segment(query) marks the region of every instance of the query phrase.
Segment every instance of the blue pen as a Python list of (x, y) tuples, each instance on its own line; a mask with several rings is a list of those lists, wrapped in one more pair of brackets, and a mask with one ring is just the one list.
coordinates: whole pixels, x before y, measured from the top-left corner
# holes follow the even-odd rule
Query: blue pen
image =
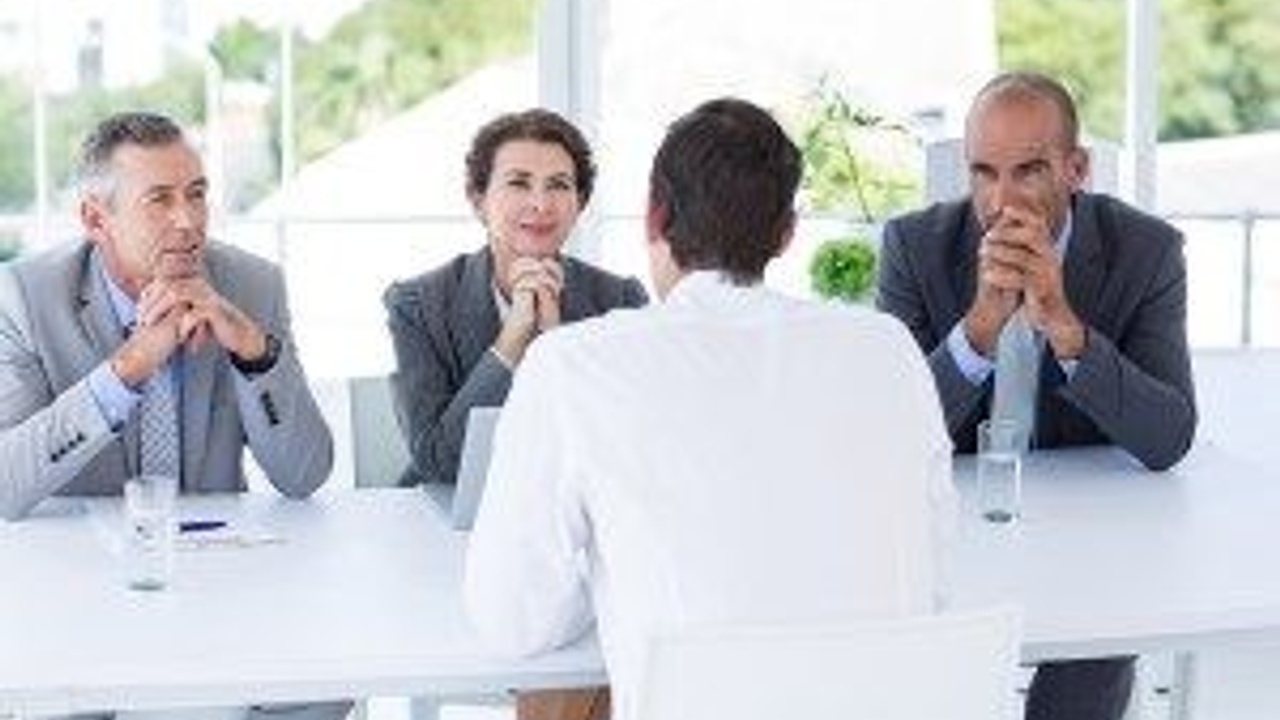
[(210, 531), (220, 529), (226, 527), (227, 522), (218, 520), (190, 520), (179, 522), (178, 526), (179, 532), (184, 533)]

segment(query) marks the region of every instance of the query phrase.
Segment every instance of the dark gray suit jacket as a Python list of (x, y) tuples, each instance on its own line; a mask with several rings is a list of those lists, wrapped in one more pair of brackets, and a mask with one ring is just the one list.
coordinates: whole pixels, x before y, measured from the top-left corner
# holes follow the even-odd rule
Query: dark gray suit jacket
[[(92, 495), (119, 494), (125, 480), (138, 472), (139, 433), (137, 413), (119, 429), (110, 428), (90, 390), (86, 377), (125, 341), (106, 290), (92, 268), (92, 245), (79, 241), (0, 267), (0, 515), (17, 519), (50, 494)], [(241, 461), (246, 444), (274, 487), (290, 497), (309, 494), (327, 479), (332, 463), (332, 438), (308, 387), (292, 341), (283, 279), (277, 266), (229, 246), (208, 242), (205, 251), (205, 271), (219, 293), (281, 341), (281, 353), (273, 369), (251, 378), (234, 369), (225, 350), (211, 342), (184, 351), (181, 380), (182, 488), (184, 492), (237, 491), (247, 487)]]
[[(1177, 462), (1191, 446), (1197, 420), (1186, 335), (1186, 276), (1181, 234), (1169, 225), (1108, 196), (1078, 193), (1073, 203), (1073, 228), (1064, 265), (1065, 292), (1071, 305), (1088, 328), (1085, 349), (1069, 381), (1048, 352), (1042, 367), (1034, 444), (1042, 447), (1113, 442), (1123, 447), (1149, 468), (1164, 469)], [(992, 381), (975, 386), (960, 372), (946, 346), (945, 337), (962, 318), (976, 291), (976, 252), (981, 233), (968, 200), (937, 205), (890, 221), (884, 229), (877, 305), (904, 321), (929, 359), (954, 445), (961, 451), (973, 450), (977, 423), (988, 414)]]
[[(393, 284), (383, 295), (398, 365), (391, 379), (398, 421), (410, 451), (412, 464), (400, 481), (404, 485), (432, 482), (454, 483), (468, 414), (472, 407), (503, 405), (511, 382), (511, 371), (489, 350), (501, 329), (492, 289), (492, 259), (488, 248), (459, 257), (423, 275)], [(561, 300), (562, 322), (570, 323), (622, 307), (639, 307), (648, 300), (642, 285), (634, 278), (621, 278), (573, 258), (564, 257), (565, 285)]]

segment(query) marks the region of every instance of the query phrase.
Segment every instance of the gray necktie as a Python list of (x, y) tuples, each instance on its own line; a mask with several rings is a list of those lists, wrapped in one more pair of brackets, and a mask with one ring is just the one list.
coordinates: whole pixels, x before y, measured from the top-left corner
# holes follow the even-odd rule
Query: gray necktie
[(1034, 428), (1039, 371), (1040, 343), (1024, 312), (1020, 308), (1006, 322), (998, 338), (996, 357), (994, 392), (991, 413), (993, 419), (1013, 421), (1018, 429), (1024, 451), (1028, 448)]
[(172, 375), (165, 366), (161, 368), (148, 379), (143, 388), (143, 395), (140, 405), (140, 462), (142, 474), (154, 474), (180, 479), (181, 456), (176, 394)]

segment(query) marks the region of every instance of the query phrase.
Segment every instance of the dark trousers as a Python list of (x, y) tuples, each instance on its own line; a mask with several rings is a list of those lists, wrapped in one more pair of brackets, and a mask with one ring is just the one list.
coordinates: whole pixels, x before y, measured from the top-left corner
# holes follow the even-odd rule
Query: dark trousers
[(1124, 716), (1129, 700), (1134, 680), (1135, 662), (1134, 657), (1109, 658), (1045, 663), (1038, 665), (1028, 692), (1024, 720), (1118, 720)]

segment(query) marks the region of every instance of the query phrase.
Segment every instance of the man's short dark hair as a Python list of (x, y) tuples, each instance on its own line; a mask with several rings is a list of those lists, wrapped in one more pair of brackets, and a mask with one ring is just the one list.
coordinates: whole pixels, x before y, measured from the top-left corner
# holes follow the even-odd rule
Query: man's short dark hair
[(978, 92), (973, 103), (974, 109), (987, 100), (1045, 99), (1053, 104), (1061, 120), (1063, 135), (1061, 139), (1065, 148), (1076, 148), (1079, 143), (1079, 127), (1078, 114), (1074, 100), (1065, 85), (1049, 75), (1033, 71), (1015, 70), (1002, 73), (989, 80)]
[(466, 189), (469, 195), (482, 195), (487, 189), (491, 179), (495, 157), (500, 147), (511, 141), (525, 140), (558, 145), (569, 155), (574, 166), (576, 189), (580, 205), (585, 208), (592, 194), (596, 171), (590, 146), (580, 131), (570, 122), (555, 112), (540, 107), (519, 112), (501, 115), (480, 128), (473, 140), (466, 158), (467, 184)]
[(802, 169), (800, 151), (769, 113), (746, 100), (723, 98), (706, 102), (671, 125), (655, 157), (650, 178), (650, 203), (661, 223), (660, 230), (671, 247), (673, 258), (681, 270), (723, 270), (735, 283), (750, 284), (761, 280), (766, 264), (779, 253), (794, 223), (794, 200)]
[(123, 146), (159, 147), (185, 141), (183, 130), (175, 121), (165, 115), (144, 111), (128, 111), (111, 115), (100, 122), (81, 144), (76, 175), (80, 187), (85, 191), (110, 195), (113, 190), (111, 168), (111, 161), (116, 151)]

